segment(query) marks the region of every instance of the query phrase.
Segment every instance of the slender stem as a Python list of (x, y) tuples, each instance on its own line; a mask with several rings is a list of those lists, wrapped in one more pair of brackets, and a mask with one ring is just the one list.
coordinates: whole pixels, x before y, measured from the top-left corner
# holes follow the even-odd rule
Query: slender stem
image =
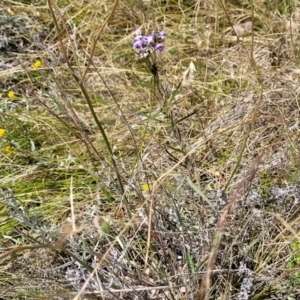
[[(63, 55), (66, 61), (68, 68), (74, 79), (80, 88), (82, 93), (86, 100), (93, 117), (93, 118), (97, 125), (100, 131), (107, 149), (110, 155), (112, 165), (116, 174), (118, 183), (122, 196), (124, 196), (127, 212), (131, 218), (131, 215), (128, 203), (128, 199), (125, 197), (124, 188), (118, 168), (115, 160), (113, 154), (111, 146), (107, 136), (103, 127), (96, 114), (94, 109), (89, 95), (82, 81), (76, 74), (72, 67), (67, 54), (59, 29), (58, 23), (52, 5), (52, 0), (48, 0), (48, 3), (51, 15), (54, 22), (58, 37)], [(108, 18), (110, 18), (116, 7), (119, 0), (116, 0), (111, 13)], [(85, 71), (85, 75), (88, 69), (88, 66)], [(89, 64), (92, 62), (90, 57)], [(101, 27), (100, 33), (102, 31)], [(91, 57), (93, 55), (93, 51), (92, 53)], [(95, 47), (96, 41), (94, 45)]]

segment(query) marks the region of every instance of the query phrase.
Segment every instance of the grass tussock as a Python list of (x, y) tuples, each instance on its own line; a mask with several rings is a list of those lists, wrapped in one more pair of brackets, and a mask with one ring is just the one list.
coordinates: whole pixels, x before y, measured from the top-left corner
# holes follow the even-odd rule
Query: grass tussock
[[(0, 235), (0, 297), (4, 299), (148, 299), (296, 299), (300, 293), (299, 224), (299, 53), (300, 7), (296, 1), (152, 1), (55, 1), (3, 1), (0, 5), (0, 111)], [(161, 53), (134, 51), (132, 45), (138, 29), (144, 34), (166, 32), (166, 38), (161, 38), (164, 49)]]

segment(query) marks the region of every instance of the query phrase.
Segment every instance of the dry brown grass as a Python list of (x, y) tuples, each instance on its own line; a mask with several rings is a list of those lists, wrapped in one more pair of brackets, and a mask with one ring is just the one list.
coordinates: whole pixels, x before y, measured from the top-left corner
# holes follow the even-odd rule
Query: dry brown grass
[[(15, 1), (3, 0), (0, 5), (0, 79), (1, 108), (0, 127), (6, 129), (6, 136), (1, 141), (1, 195), (0, 231), (2, 235), (0, 259), (0, 296), (4, 299), (223, 299), (296, 299), (299, 294), (299, 155), (299, 15), (300, 7), (296, 1), (231, 1), (224, 3), (220, 1), (139, 1), (54, 1)], [(144, 61), (137, 59), (131, 45), (137, 27), (146, 32), (166, 30), (167, 35), (165, 49), (158, 63), (162, 93), (153, 88), (153, 78)], [(238, 26), (253, 21), (253, 30), (242, 34)], [(36, 70), (31, 66), (39, 58), (44, 64)], [(6, 95), (13, 90), (17, 97), (13, 100)], [(4, 148), (11, 145), (11, 153)]]

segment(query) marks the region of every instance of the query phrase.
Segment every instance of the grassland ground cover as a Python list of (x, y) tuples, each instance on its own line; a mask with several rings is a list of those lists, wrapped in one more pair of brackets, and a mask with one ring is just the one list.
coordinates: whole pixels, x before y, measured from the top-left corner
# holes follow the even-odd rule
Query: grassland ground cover
[(0, 8), (0, 299), (236, 299), (299, 299), (300, 266), (299, 215), (300, 182), (299, 177), (300, 160), (299, 123), (300, 3), (291, 0), (223, 1), (164, 1), (46, 0), (1, 0)]

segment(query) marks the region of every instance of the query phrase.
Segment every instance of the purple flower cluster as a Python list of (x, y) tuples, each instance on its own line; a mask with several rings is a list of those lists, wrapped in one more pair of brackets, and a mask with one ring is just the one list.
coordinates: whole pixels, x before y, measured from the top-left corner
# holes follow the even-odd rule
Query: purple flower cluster
[(150, 32), (152, 33), (147, 36), (143, 36), (141, 30), (137, 30), (135, 33), (136, 37), (134, 39), (133, 43), (133, 47), (136, 52), (140, 54), (141, 57), (145, 58), (149, 56), (149, 55), (153, 50), (157, 52), (162, 52), (164, 49), (164, 45), (162, 44), (164, 41), (166, 37), (166, 33), (163, 31), (159, 33), (154, 32), (156, 31)]

